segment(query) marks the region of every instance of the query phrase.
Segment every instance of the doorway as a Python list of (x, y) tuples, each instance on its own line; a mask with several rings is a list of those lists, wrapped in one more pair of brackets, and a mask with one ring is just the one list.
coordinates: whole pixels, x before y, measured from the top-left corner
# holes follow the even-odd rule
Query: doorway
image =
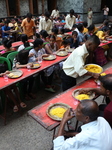
[(33, 0), (33, 14), (38, 14), (38, 0)]
[(112, 2), (109, 0), (102, 0), (101, 5), (101, 11), (103, 9), (105, 5), (108, 7), (109, 7), (109, 16), (112, 16), (112, 8), (111, 10), (112, 6)]
[(8, 16), (12, 16), (17, 15), (17, 16), (20, 15), (20, 9), (19, 0), (7, 0), (6, 4), (7, 2), (8, 15)]
[(48, 10), (50, 12), (52, 12), (53, 9), (56, 8), (57, 4), (57, 0), (47, 0)]

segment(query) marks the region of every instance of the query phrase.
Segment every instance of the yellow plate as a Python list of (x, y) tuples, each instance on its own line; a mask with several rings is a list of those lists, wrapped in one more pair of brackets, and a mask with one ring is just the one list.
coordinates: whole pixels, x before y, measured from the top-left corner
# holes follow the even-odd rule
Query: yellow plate
[[(56, 104), (52, 104), (47, 108), (46, 112), (49, 117), (54, 120), (61, 121), (63, 117), (59, 117), (55, 115), (52, 114), (52, 110), (55, 109), (56, 110), (57, 108), (58, 112), (56, 113), (59, 113), (59, 114), (56, 115), (60, 115), (60, 114), (59, 109), (60, 109), (60, 111), (63, 111), (62, 109), (63, 109), (65, 109), (65, 112), (68, 108), (72, 108), (70, 106), (64, 103), (54, 103)], [(61, 108), (62, 108), (61, 110), (60, 107)]]
[(56, 59), (56, 55), (50, 55), (47, 57), (43, 57), (44, 60), (52, 60)]
[(21, 77), (23, 73), (21, 70), (14, 70), (10, 71), (11, 72), (7, 75), (9, 78), (13, 78), (12, 79)]
[[(94, 64), (88, 64), (84, 66), (85, 69), (90, 72), (97, 73), (102, 73), (103, 72), (103, 68), (101, 66)], [(95, 68), (96, 68), (96, 69), (95, 70)], [(98, 68), (99, 68), (99, 69), (98, 70)]]
[[(74, 90), (72, 94), (72, 95), (76, 100), (81, 101), (83, 101), (76, 98), (79, 94), (80, 90), (83, 90), (80, 88), (75, 90)], [(85, 94), (89, 96), (89, 100), (91, 100), (95, 98), (95, 93), (91, 91), (87, 93), (88, 94)], [(84, 99), (83, 98), (83, 100), (84, 100)]]

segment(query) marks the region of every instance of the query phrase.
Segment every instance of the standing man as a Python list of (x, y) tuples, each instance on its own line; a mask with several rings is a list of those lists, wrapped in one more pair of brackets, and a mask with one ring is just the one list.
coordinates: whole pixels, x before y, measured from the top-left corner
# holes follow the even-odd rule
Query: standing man
[(89, 8), (88, 13), (87, 20), (88, 24), (88, 28), (92, 23), (92, 21), (93, 13), (92, 8)]
[[(54, 150), (112, 150), (112, 130), (110, 126), (106, 120), (102, 117), (99, 117), (99, 110), (98, 106), (96, 102), (92, 100), (84, 100), (80, 102), (76, 109), (75, 114), (77, 120), (82, 122), (83, 124), (81, 127), (81, 132), (68, 132), (64, 130), (65, 128), (66, 123), (72, 118), (73, 118), (73, 115), (71, 115), (71, 109), (68, 109), (65, 113), (60, 125), (57, 137), (53, 142), (54, 142)], [(64, 136), (69, 137), (66, 139), (64, 139)]]
[(65, 21), (66, 23), (64, 27), (66, 30), (67, 31), (68, 29), (68, 32), (72, 30), (73, 25), (76, 23), (76, 17), (74, 15), (74, 10), (72, 8), (70, 11), (70, 15), (69, 13), (65, 18)]
[(109, 8), (105, 5), (103, 9), (104, 11), (104, 20), (108, 19)]
[(29, 39), (33, 38), (33, 36), (35, 33), (35, 24), (33, 20), (32, 19), (32, 14), (30, 13), (28, 13), (26, 17), (22, 22), (21, 26), (23, 29), (23, 33), (27, 35)]
[(59, 11), (57, 6), (53, 11), (52, 10), (51, 16), (53, 19), (57, 19), (59, 16)]
[(86, 60), (87, 56), (93, 52), (98, 46), (100, 43), (100, 42), (99, 38), (95, 35), (91, 36), (82, 46), (80, 46), (74, 50), (68, 58), (64, 61), (63, 66), (63, 67), (61, 75), (62, 83), (62, 87), (63, 91), (64, 91), (76, 85), (76, 79), (78, 76), (82, 76), (86, 74), (95, 77), (93, 78), (98, 78), (99, 76), (99, 74), (95, 73), (88, 72), (84, 67)]
[(48, 34), (51, 34), (51, 31), (53, 27), (53, 23), (52, 22), (49, 18), (50, 18), (50, 14), (51, 13), (47, 12), (44, 14), (45, 18), (42, 18), (39, 23), (39, 32), (42, 30), (46, 30)]

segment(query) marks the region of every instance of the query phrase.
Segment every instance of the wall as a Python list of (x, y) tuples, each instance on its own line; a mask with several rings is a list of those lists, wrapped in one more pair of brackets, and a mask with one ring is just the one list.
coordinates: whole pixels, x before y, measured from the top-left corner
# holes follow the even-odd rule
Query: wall
[[(93, 23), (98, 23), (103, 21), (103, 13), (101, 11), (101, 7), (100, 9), (101, 5), (101, 0), (60, 0), (62, 1), (58, 0), (57, 1), (57, 5), (61, 13), (62, 12), (69, 12), (70, 9), (74, 9), (74, 11), (80, 14), (82, 20), (85, 21), (87, 20), (87, 16), (88, 8), (90, 7), (92, 8), (94, 13), (93, 18)], [(64, 8), (63, 6), (64, 3)]]
[[(38, 0), (38, 14), (42, 14), (42, 0)], [(47, 0), (44, 0), (44, 11), (47, 10)]]
[(0, 18), (7, 17), (6, 5), (5, 0), (0, 0)]
[[(60, 0), (62, 1), (58, 0), (57, 1), (57, 5), (61, 13), (62, 12), (69, 12), (70, 9), (74, 9), (75, 12), (79, 13), (83, 13), (83, 5), (84, 1), (83, 3), (84, 0)], [(63, 6), (63, 4), (64, 4), (64, 5)]]
[(20, 0), (20, 15), (22, 16), (26, 15), (29, 11), (29, 1), (27, 0)]

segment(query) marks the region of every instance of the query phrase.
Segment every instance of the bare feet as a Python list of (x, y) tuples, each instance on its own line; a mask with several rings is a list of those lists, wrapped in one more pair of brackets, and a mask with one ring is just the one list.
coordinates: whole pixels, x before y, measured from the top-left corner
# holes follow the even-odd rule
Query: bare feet
[(26, 108), (27, 105), (23, 102), (20, 103), (21, 108)]
[(18, 112), (18, 110), (19, 110), (17, 105), (16, 104), (13, 108), (13, 112)]

